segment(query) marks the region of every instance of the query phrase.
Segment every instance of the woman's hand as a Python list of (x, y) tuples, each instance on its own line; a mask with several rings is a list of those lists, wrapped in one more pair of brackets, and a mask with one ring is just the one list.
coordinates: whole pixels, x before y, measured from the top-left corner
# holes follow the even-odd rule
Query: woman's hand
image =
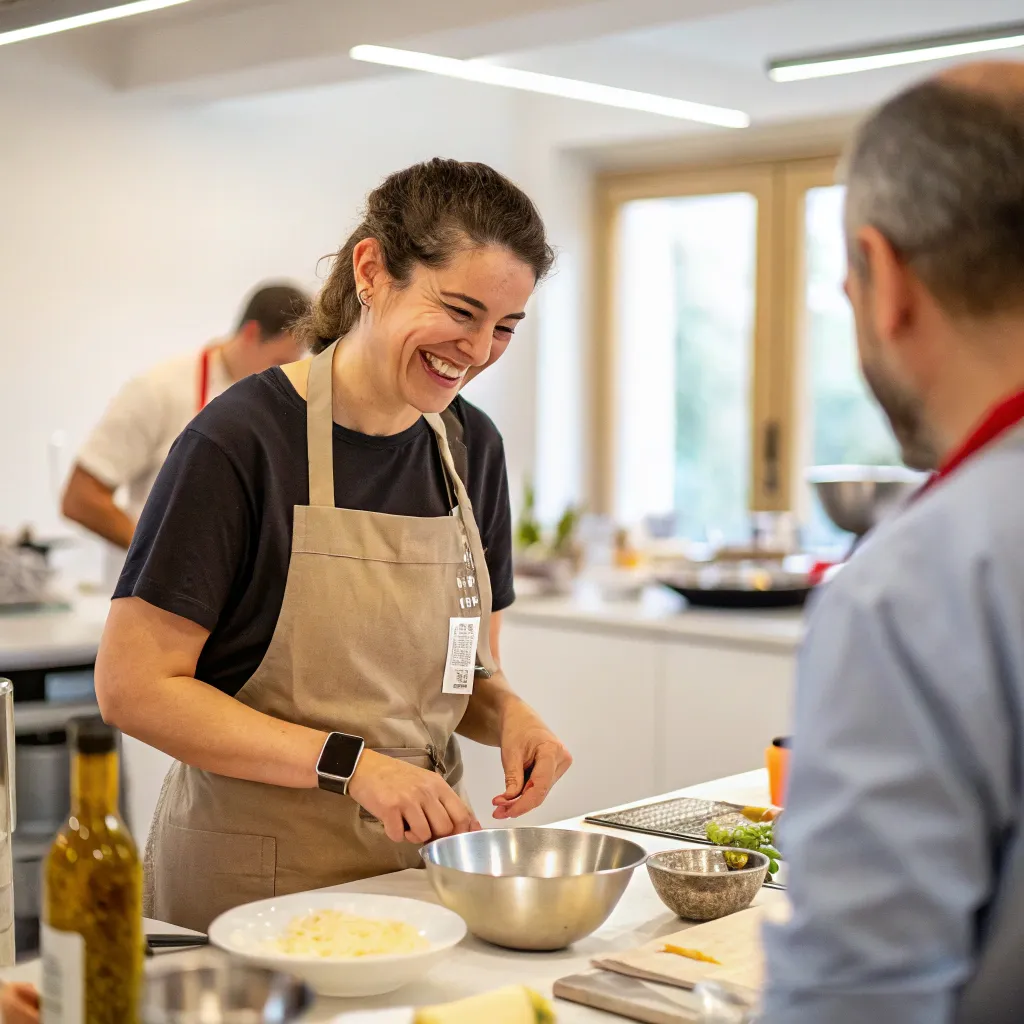
[(38, 993), (32, 985), (20, 983), (4, 984), (0, 992), (0, 1023), (5, 1024), (39, 1024), (40, 1017)]
[(501, 731), (501, 756), (505, 773), (506, 789), (504, 793), (494, 798), (494, 818), (500, 820), (519, 817), (543, 803), (551, 789), (572, 764), (572, 757), (564, 746), (526, 702), (516, 699), (508, 704), (503, 713)]
[(364, 750), (349, 786), (349, 794), (362, 807), (382, 821), (388, 838), (395, 842), (425, 843), (433, 839), (454, 834), (480, 830), (480, 824), (473, 816), (465, 804), (440, 775), (374, 751)]

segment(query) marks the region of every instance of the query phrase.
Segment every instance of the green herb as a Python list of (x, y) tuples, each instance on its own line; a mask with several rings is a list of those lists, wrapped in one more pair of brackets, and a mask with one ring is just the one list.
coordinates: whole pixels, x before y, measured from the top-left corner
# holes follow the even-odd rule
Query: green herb
[(525, 550), (540, 542), (542, 538), (540, 526), (535, 517), (535, 492), (532, 484), (528, 479), (524, 486), (524, 498), (522, 510), (516, 533), (516, 542), (519, 550)]
[[(779, 871), (779, 862), (782, 858), (778, 850), (774, 848), (773, 827), (772, 822), (731, 827), (721, 825), (716, 822), (709, 822), (706, 827), (706, 834), (709, 841), (715, 845), (759, 852), (769, 856), (768, 881), (772, 880), (774, 875)], [(731, 868), (735, 866), (727, 855), (727, 862)]]
[(556, 527), (553, 550), (561, 555), (566, 553), (573, 539), (579, 520), (579, 513), (577, 509), (571, 506), (565, 510)]

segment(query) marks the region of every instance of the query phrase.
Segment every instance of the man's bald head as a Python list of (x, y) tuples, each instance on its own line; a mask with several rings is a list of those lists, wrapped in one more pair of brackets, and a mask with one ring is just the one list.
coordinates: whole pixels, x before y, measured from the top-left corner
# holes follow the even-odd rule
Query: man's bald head
[(984, 61), (959, 65), (935, 76), (934, 81), (982, 94), (986, 94), (1004, 101), (1020, 100), (1024, 95), (1024, 62), (1012, 61)]
[(902, 93), (886, 103), (863, 123), (846, 158), (847, 228), (852, 268), (859, 268), (855, 241), (858, 230), (868, 225), (877, 229), (947, 311), (953, 315), (986, 316), (1024, 309), (1024, 62), (986, 62), (959, 66)]

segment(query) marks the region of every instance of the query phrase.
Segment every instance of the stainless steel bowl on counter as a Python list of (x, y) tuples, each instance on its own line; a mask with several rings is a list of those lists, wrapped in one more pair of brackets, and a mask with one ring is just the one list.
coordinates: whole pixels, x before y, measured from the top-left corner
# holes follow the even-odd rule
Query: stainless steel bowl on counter
[(235, 962), (215, 953), (177, 954), (163, 963), (155, 962), (148, 973), (143, 999), (141, 1018), (143, 1024), (291, 1024), (300, 1020), (313, 1003), (313, 993), (303, 982), (287, 974)]
[(836, 466), (816, 466), (807, 470), (806, 479), (814, 488), (828, 517), (840, 529), (861, 537), (908, 499), (913, 492), (923, 484), (925, 476), (901, 466), (874, 466), (840, 465)]
[(593, 932), (609, 917), (625, 890), (635, 869), (646, 862), (646, 850), (630, 840), (594, 833), (534, 827), (486, 830), (436, 840), (421, 851), (429, 879), (443, 904), (462, 916), (473, 935), (497, 945), (518, 950), (549, 951), (563, 948)]

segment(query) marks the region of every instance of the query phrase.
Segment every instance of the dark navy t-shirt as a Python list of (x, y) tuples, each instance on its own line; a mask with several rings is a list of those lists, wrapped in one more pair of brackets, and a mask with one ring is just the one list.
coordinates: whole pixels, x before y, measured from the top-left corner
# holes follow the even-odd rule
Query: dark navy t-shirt
[[(114, 597), (135, 596), (211, 630), (198, 662), (197, 677), (234, 696), (258, 667), (269, 645), (282, 604), (290, 554), (294, 506), (309, 504), (305, 403), (279, 368), (239, 381), (200, 412), (175, 443), (155, 483), (137, 527)], [(401, 434), (377, 438), (334, 425), (335, 503), (340, 507), (404, 516), (443, 516), (451, 509), (433, 429), (422, 419)], [(460, 397), (451, 406), (462, 421), (468, 457), (467, 486), (482, 537), (496, 612), (513, 603), (511, 516), (503, 444), (496, 427), (484, 413)]]

